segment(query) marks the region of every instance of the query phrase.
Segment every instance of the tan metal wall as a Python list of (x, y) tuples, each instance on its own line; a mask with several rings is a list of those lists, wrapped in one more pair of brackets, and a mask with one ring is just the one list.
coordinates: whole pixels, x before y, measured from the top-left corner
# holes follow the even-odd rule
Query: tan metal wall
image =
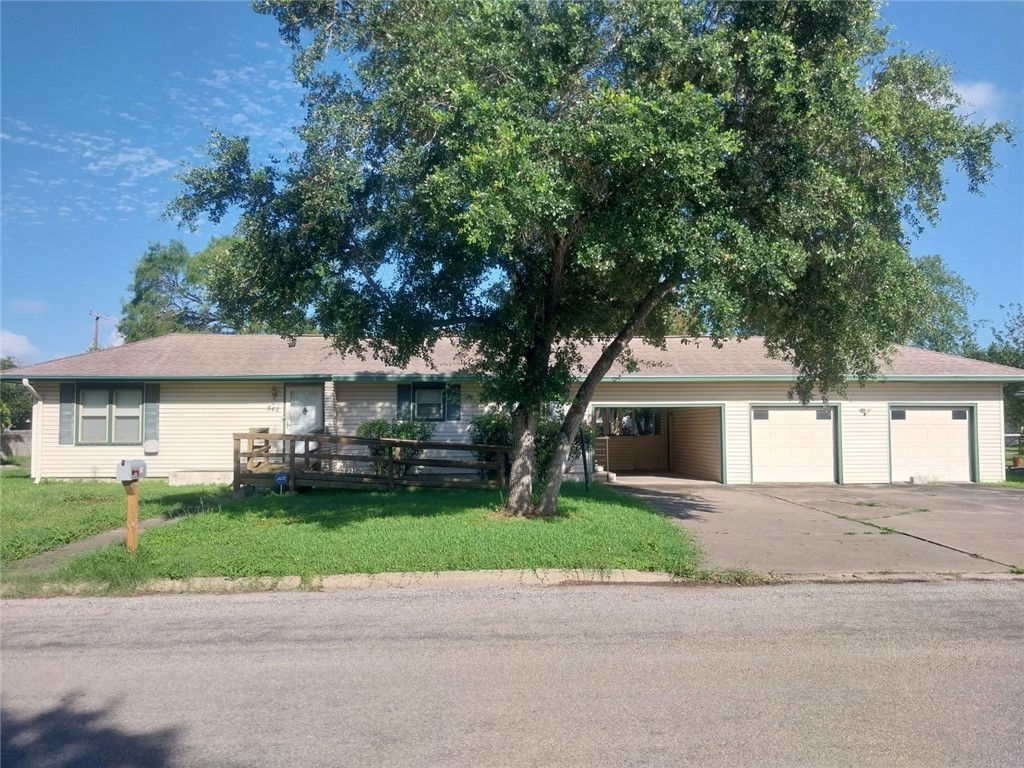
[(722, 482), (721, 451), (721, 435), (720, 412), (718, 408), (686, 408), (672, 411), (670, 415), (671, 425), (671, 437), (670, 458), (672, 471), (693, 479), (709, 480)]
[(635, 471), (663, 471), (669, 469), (668, 452), (668, 437), (664, 434), (658, 435), (621, 435), (608, 437), (608, 470), (614, 472)]

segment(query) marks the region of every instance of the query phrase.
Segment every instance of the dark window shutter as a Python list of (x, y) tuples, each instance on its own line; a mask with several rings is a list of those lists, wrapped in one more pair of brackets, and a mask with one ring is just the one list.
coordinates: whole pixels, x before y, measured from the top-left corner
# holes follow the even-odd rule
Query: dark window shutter
[(457, 384), (448, 384), (445, 388), (445, 419), (449, 421), (457, 421), (461, 419), (461, 385)]
[(412, 419), (412, 385), (408, 384), (399, 384), (397, 387), (397, 418), (404, 420)]
[(155, 440), (159, 440), (160, 384), (146, 384), (144, 388), (144, 422), (143, 441)]
[(75, 432), (75, 417), (76, 407), (75, 398), (76, 388), (73, 383), (60, 384), (59, 436), (59, 444), (74, 444)]

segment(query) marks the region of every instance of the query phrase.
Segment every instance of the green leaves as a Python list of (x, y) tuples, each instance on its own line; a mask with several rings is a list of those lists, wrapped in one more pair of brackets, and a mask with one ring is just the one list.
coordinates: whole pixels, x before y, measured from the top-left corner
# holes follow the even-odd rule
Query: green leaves
[(130, 298), (122, 303), (122, 316), (117, 329), (128, 343), (176, 332), (222, 332), (226, 327), (208, 293), (209, 271), (218, 251), (224, 247), (224, 241), (211, 243), (210, 253), (191, 255), (181, 241), (173, 240), (166, 244), (152, 243), (134, 267), (133, 283), (129, 286)]
[(843, 388), (847, 373), (867, 377), (891, 345), (905, 341), (920, 321), (926, 289), (906, 247), (917, 226), (935, 219), (943, 196), (945, 163), (953, 161), (974, 190), (992, 177), (994, 144), (1012, 137), (1006, 125), (980, 126), (959, 114), (949, 70), (929, 58), (890, 50), (872, 2), (680, 2), (676, 0), (476, 0), (416, 0), (291, 3), (281, 0), (256, 5), (279, 21), (284, 39), (296, 48), (295, 71), (306, 92), (305, 151), (282, 164), (253, 166), (245, 140), (214, 135), (211, 165), (184, 173), (185, 191), (171, 207), (187, 224), (239, 207), (241, 244), (216, 284), (236, 314), (286, 334), (310, 322), (345, 351), (370, 351), (395, 364), (427, 351), (440, 335), (455, 335), (466, 347), (466, 367), (484, 376), (485, 398), (538, 413), (545, 402), (567, 402), (579, 376), (607, 371), (611, 357), (589, 372), (580, 369), (576, 346), (592, 339), (627, 341), (638, 332), (657, 343), (672, 325), (716, 337), (757, 333), (800, 370), (799, 396)]

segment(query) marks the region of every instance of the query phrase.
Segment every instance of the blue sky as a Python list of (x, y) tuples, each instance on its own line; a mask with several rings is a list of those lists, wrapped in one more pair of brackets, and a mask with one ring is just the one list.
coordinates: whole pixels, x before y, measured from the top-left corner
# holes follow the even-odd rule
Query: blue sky
[[(160, 217), (168, 201), (181, 190), (173, 175), (186, 164), (202, 164), (209, 128), (251, 137), (256, 154), (282, 156), (297, 145), (289, 128), (302, 120), (301, 95), (288, 72), (289, 50), (280, 43), (273, 19), (254, 13), (246, 2), (4, 2), (0, 3), (0, 193), (0, 341), (3, 353), (27, 363), (82, 352), (92, 343), (93, 310), (116, 320), (136, 261), (150, 242), (180, 238), (194, 251), (228, 229), (205, 228), (195, 235)], [(1007, 119), (1024, 128), (1024, 2), (895, 2), (882, 11), (895, 27), (893, 37), (907, 42), (912, 50), (934, 50), (956, 69), (958, 86), (982, 119)], [(953, 179), (939, 227), (926, 231), (913, 246), (914, 255), (938, 253), (979, 292), (972, 318), (1002, 321), (999, 305), (1024, 299), (1024, 149), (1002, 146), (995, 180), (982, 197), (966, 194), (962, 180)], [(116, 343), (113, 321), (100, 321), (100, 343)]]

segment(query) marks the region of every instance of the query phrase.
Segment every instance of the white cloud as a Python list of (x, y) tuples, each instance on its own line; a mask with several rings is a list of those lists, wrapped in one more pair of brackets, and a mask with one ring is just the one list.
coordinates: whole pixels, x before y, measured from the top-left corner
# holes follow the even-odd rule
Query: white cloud
[(972, 115), (978, 119), (988, 122), (993, 122), (1009, 118), (1015, 102), (1020, 100), (1020, 94), (1016, 95), (1009, 91), (990, 81), (966, 81), (953, 84), (964, 103), (960, 110), (963, 114)]
[(12, 311), (19, 313), (31, 313), (33, 314), (46, 312), (48, 308), (46, 304), (41, 301), (21, 299), (12, 302)]
[(5, 330), (0, 330), (0, 356), (5, 357), (11, 357), (17, 360), (21, 363), (27, 363), (39, 355), (39, 350), (33, 345), (29, 341), (25, 336)]
[(175, 168), (175, 164), (170, 160), (159, 156), (153, 149), (146, 147), (129, 147), (105, 156), (85, 166), (86, 170), (104, 176), (109, 176), (118, 173), (127, 174), (127, 182), (133, 182), (157, 174), (163, 174)]
[(119, 334), (119, 333), (115, 330), (110, 333), (105, 342), (105, 347), (118, 347), (124, 344), (124, 337)]

